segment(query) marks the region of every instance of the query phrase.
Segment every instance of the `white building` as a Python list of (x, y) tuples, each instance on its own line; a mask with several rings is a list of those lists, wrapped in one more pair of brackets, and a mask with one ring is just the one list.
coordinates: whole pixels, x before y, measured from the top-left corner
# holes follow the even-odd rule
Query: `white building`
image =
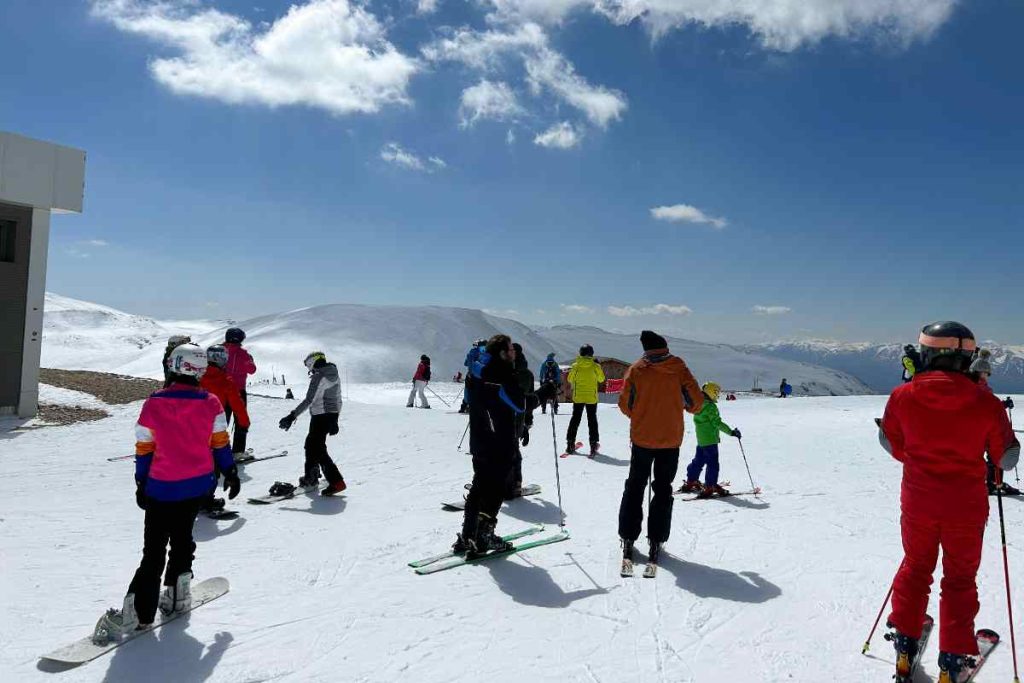
[(23, 417), (35, 416), (38, 405), (38, 383), (49, 236), (51, 213), (82, 212), (84, 190), (85, 152), (0, 131), (0, 414), (16, 413)]

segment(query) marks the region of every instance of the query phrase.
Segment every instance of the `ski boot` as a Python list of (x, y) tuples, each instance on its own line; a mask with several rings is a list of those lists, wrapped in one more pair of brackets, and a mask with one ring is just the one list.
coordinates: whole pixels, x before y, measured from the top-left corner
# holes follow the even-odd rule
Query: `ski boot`
[[(478, 520), (476, 537), (475, 541), (477, 555), (488, 554), (498, 552), (505, 552), (513, 548), (513, 544), (496, 535), (494, 531), (496, 524), (496, 520), (485, 513), (480, 513)], [(475, 553), (467, 552), (467, 557)]]
[(456, 555), (466, 555), (470, 553), (477, 554), (475, 539), (472, 538), (464, 539), (463, 534), (459, 533), (455, 542), (452, 546), (452, 552)]
[(330, 484), (320, 492), (322, 496), (332, 496), (345, 490), (347, 486), (343, 478), (335, 482)]
[(567, 445), (565, 453), (569, 455), (576, 455), (577, 451), (576, 447), (574, 443), (571, 443)]
[(649, 564), (657, 564), (660, 556), (661, 543), (652, 541), (649, 546), (648, 559)]
[(966, 669), (974, 667), (974, 661), (971, 657), (964, 655), (960, 655), (944, 652), (940, 652), (938, 661), (940, 670), (938, 683), (959, 683), (961, 674)]
[(298, 483), (300, 487), (310, 487), (317, 488), (319, 484), (319, 476), (320, 474), (319, 467), (315, 466), (307, 466), (304, 475), (299, 478)]
[(697, 497), (703, 499), (708, 499), (714, 497), (726, 497), (732, 494), (726, 489), (716, 484), (716, 485), (704, 487), (700, 492)]
[(191, 606), (191, 597), (190, 584), (192, 576), (192, 572), (184, 572), (178, 576), (173, 586), (166, 586), (164, 592), (160, 595), (158, 606), (161, 612), (166, 615), (187, 611)]
[(633, 577), (634, 542), (634, 540), (624, 538), (620, 538), (620, 542), (622, 549), (622, 560), (620, 570), (620, 577)]
[(887, 634), (886, 639), (893, 643), (896, 655), (896, 672), (895, 679), (896, 683), (910, 683), (914, 663), (917, 657), (919, 646), (918, 640), (894, 630), (891, 634)]
[(504, 501), (510, 501), (522, 497), (522, 487), (520, 483), (507, 489), (503, 497)]
[(224, 510), (226, 504), (224, 498), (218, 497), (212, 495), (205, 499), (201, 506), (200, 511), (205, 512), (219, 512)]
[(698, 480), (687, 480), (677, 491), (677, 493), (699, 493), (702, 491), (703, 487), (702, 483)]
[(92, 637), (92, 642), (97, 645), (102, 646), (106, 645), (123, 635), (137, 629), (146, 628), (150, 624), (140, 625), (134, 605), (135, 598), (134, 593), (128, 593), (124, 599), (122, 610), (111, 608), (100, 618), (95, 627)]

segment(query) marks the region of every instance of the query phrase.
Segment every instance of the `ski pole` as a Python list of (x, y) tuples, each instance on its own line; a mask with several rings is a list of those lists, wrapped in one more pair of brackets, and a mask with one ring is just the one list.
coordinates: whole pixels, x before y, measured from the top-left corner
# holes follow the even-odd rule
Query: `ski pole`
[[(867, 654), (870, 647), (870, 642), (876, 630), (885, 609), (893, 593), (896, 575), (895, 574), (885, 599), (879, 611), (875, 621), (862, 649), (862, 654)], [(901, 562), (900, 566), (897, 570), (897, 575), (904, 564)]]
[(746, 468), (751, 484), (753, 492), (755, 497), (760, 493), (760, 489), (755, 485), (751, 475), (749, 465), (745, 453), (743, 446), (742, 439), (738, 439), (738, 441)]
[(425, 388), (435, 397), (439, 400), (447, 407), (451, 407), (450, 404), (435, 392), (428, 386)]
[(552, 435), (556, 475), (556, 484), (560, 517), (559, 527), (564, 529), (565, 525), (565, 517), (562, 505), (562, 497), (560, 484), (559, 459), (554, 411), (552, 411), (551, 416)]
[(460, 451), (464, 441), (470, 425), (469, 420), (467, 420), (467, 424), (461, 439), (460, 440), (457, 450)]
[(1006, 589), (1007, 604), (1011, 641), (1011, 650), (1013, 659), (1014, 671), (1014, 683), (1019, 683), (1017, 656), (1012, 608), (1007, 549), (1002, 498), (1002, 477), (1000, 472), (997, 484), (997, 501), (999, 513), (1000, 526), (1004, 571), (1004, 577)]

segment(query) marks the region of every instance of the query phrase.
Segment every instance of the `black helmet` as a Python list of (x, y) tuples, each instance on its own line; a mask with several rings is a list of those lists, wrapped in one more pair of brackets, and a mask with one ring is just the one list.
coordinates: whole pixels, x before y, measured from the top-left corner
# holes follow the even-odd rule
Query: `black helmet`
[(245, 340), (246, 336), (245, 332), (242, 329), (235, 327), (228, 329), (225, 334), (225, 343), (241, 343)]
[(479, 347), (484, 346), (488, 343), (488, 339), (481, 338), (476, 340), (474, 346)]
[(910, 344), (908, 344), (904, 346), (904, 352), (907, 354), (912, 354), (914, 353), (916, 349), (915, 349), (914, 345)]
[(430, 357), (424, 354), (420, 357), (421, 362), (429, 364), (430, 362)]
[(585, 344), (579, 348), (579, 354), (581, 356), (587, 357), (591, 357), (594, 355), (594, 351), (593, 347), (589, 344)]
[(923, 370), (946, 370), (958, 372), (966, 372), (977, 349), (977, 345), (973, 332), (963, 324), (953, 321), (941, 321), (926, 325), (921, 331), (919, 341)]

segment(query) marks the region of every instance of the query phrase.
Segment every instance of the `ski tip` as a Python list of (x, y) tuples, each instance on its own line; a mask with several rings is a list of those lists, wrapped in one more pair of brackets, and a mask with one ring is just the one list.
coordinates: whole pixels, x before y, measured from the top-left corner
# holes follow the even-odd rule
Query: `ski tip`
[(991, 642), (1000, 642), (1000, 637), (998, 633), (990, 629), (979, 629), (976, 633), (976, 638), (987, 640)]

